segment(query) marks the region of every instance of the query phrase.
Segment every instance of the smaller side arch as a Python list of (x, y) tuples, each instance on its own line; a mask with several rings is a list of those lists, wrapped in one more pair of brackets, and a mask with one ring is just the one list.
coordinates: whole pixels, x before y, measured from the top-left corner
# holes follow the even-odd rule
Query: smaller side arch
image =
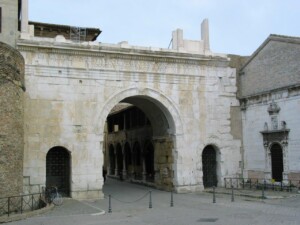
[(221, 178), (220, 157), (220, 153), (219, 148), (217, 148), (214, 144), (210, 144), (205, 146), (202, 152), (202, 164), (203, 180), (203, 184), (205, 188), (216, 186), (221, 183)]
[(46, 159), (46, 187), (55, 186), (58, 188), (59, 192), (63, 193), (66, 196), (70, 196), (71, 186), (70, 188), (71, 174), (71, 157), (70, 150), (69, 152), (66, 148), (59, 146), (57, 146), (52, 148), (47, 152)]

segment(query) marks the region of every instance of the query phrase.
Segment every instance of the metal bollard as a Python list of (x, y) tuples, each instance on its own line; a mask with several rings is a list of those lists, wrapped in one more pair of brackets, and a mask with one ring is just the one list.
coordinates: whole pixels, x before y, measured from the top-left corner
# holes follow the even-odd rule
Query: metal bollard
[(174, 206), (173, 197), (173, 191), (171, 191), (171, 198), (170, 207), (173, 207)]
[(152, 200), (151, 191), (149, 191), (149, 208), (152, 208)]
[(231, 202), (234, 202), (234, 189), (232, 185), (232, 193), (231, 198)]
[(213, 203), (216, 203), (215, 188), (215, 186), (213, 186)]
[(109, 204), (108, 213), (112, 213), (111, 204), (111, 195), (109, 195)]

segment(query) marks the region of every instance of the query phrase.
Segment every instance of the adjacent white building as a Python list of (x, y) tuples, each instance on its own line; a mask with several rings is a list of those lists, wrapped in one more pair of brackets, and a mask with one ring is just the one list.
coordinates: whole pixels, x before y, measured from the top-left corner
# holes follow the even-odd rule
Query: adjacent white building
[(240, 71), (240, 87), (239, 96), (241, 101), (243, 129), (243, 146), (244, 176), (251, 178), (273, 179), (276, 181), (287, 181), (289, 178), (295, 184), (299, 183), (300, 177), (300, 91), (300, 38), (274, 35), (270, 35), (265, 41), (250, 58)]

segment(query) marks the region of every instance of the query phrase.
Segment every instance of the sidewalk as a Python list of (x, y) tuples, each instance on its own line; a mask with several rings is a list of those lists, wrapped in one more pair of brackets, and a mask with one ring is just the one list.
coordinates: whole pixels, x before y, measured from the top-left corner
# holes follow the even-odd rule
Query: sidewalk
[[(105, 195), (104, 199), (89, 201), (79, 201), (69, 198), (65, 198), (62, 206), (56, 207), (51, 211), (42, 215), (31, 218), (6, 224), (11, 225), (30, 225), (34, 224), (41, 225), (118, 225), (122, 224), (139, 225), (180, 225), (187, 224), (192, 225), (196, 224), (235, 225), (247, 224), (268, 225), (275, 225), (279, 224), (292, 225), (298, 225), (300, 220), (299, 210), (300, 206), (300, 199), (298, 194), (294, 199), (289, 193), (276, 193), (290, 198), (262, 200), (256, 197), (261, 193), (257, 191), (248, 194), (254, 197), (252, 201), (245, 200), (243, 196), (236, 195), (234, 203), (230, 199), (229, 190), (216, 189), (218, 190), (216, 203), (213, 203), (213, 194), (208, 192), (191, 193), (183, 194), (173, 194), (173, 207), (171, 207), (171, 193), (154, 189), (140, 185), (133, 184), (111, 179), (108, 180), (103, 189)], [(111, 213), (108, 213), (109, 205), (109, 195), (111, 195)]]

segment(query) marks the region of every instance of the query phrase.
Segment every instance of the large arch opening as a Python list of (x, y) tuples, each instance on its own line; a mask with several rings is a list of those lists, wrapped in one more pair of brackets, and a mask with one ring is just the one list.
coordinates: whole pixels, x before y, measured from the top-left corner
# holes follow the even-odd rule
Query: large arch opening
[(71, 169), (70, 160), (70, 154), (68, 150), (63, 147), (52, 147), (48, 152), (46, 156), (46, 187), (56, 186), (57, 187), (59, 192), (66, 196), (70, 196), (70, 167)]
[(283, 178), (283, 169), (284, 171), (283, 162), (283, 156), (282, 147), (278, 144), (273, 144), (270, 150), (271, 154), (271, 158), (272, 174), (272, 179), (273, 179), (278, 182), (281, 182)]
[(205, 147), (202, 153), (202, 162), (203, 178), (203, 182), (204, 188), (207, 188), (215, 186), (216, 187), (218, 183), (217, 170), (217, 153), (215, 149), (212, 145), (209, 145)]
[[(113, 106), (109, 112), (105, 124), (104, 151), (111, 151), (111, 146), (115, 143), (120, 143), (120, 147), (122, 154), (117, 155), (117, 158), (122, 157), (116, 161), (110, 158), (115, 156), (109, 152), (109, 159), (107, 164), (109, 168), (114, 166), (109, 163), (114, 164), (122, 161), (122, 176), (110, 173), (109, 176), (116, 179), (121, 179), (153, 186), (161, 189), (168, 190), (173, 189), (174, 160), (173, 151), (176, 145), (175, 140), (176, 129), (174, 119), (168, 109), (158, 100), (145, 95), (134, 95), (122, 99)], [(167, 169), (168, 173), (164, 173)]]

